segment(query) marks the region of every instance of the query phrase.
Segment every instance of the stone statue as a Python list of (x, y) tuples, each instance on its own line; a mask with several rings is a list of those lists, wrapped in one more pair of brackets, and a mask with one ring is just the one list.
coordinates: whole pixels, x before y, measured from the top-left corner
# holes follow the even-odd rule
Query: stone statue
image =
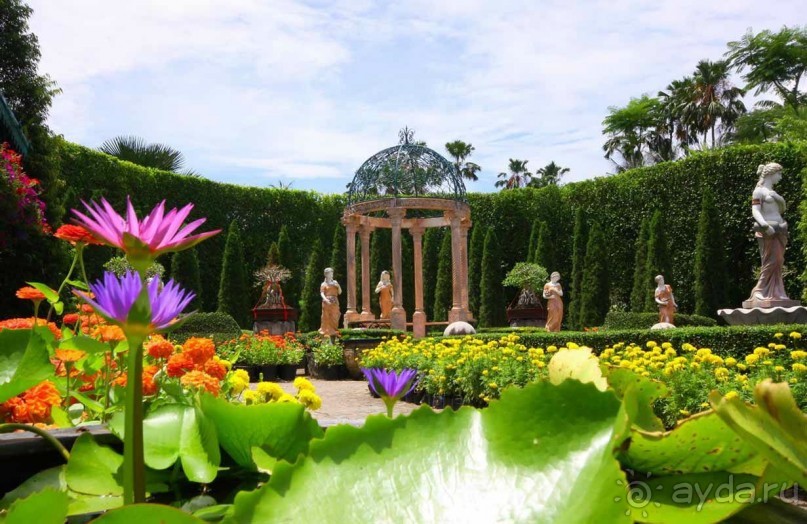
[(782, 273), (788, 236), (787, 224), (783, 217), (786, 207), (785, 201), (772, 187), (782, 179), (782, 166), (776, 163), (769, 163), (758, 166), (759, 180), (753, 192), (751, 210), (755, 223), (753, 228), (758, 242), (761, 259), (760, 277), (748, 300), (743, 302), (743, 308), (787, 306), (799, 305), (797, 301), (791, 301), (785, 292)]
[(666, 284), (662, 275), (658, 275), (654, 278), (657, 285), (654, 293), (655, 301), (659, 310), (659, 323), (674, 325), (674, 319), (676, 310), (678, 306), (674, 298), (672, 287)]
[(339, 306), (338, 296), (342, 291), (338, 282), (333, 279), (333, 268), (326, 268), (324, 271), (325, 278), (320, 287), (320, 293), (322, 301), (321, 326), (319, 330), (319, 334), (331, 337), (338, 335), (338, 325), (341, 314)]
[(549, 282), (544, 285), (542, 296), (547, 300), (547, 313), (546, 330), (550, 332), (560, 332), (563, 318), (563, 299), (562, 301), (563, 292), (562, 287), (559, 282), (561, 275), (556, 271), (551, 274)]
[(393, 293), (394, 289), (390, 279), (390, 274), (388, 270), (383, 270), (380, 276), (380, 280), (375, 289), (375, 293), (379, 294), (379, 302), (381, 311), (379, 319), (389, 319), (393, 304)]

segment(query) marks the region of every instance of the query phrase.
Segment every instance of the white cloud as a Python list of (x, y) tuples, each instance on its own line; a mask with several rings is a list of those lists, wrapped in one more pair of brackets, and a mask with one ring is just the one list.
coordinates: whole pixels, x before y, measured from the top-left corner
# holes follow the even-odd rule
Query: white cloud
[(799, 18), (801, 0), (649, 3), (636, 0), (569, 2), (421, 0), (393, 3), (364, 1), (246, 0), (194, 0), (107, 2), (97, 0), (33, 0), (32, 28), (41, 41), (43, 70), (53, 76), (65, 92), (55, 100), (50, 125), (69, 139), (91, 146), (118, 134), (136, 134), (183, 150), (191, 167), (211, 178), (227, 180), (241, 171), (258, 185), (282, 178), (300, 180), (294, 186), (341, 192), (345, 181), (364, 159), (397, 140), (397, 129), (407, 124), (439, 152), (445, 142), (459, 138), (476, 145), (474, 160), (484, 167), (483, 180), (473, 189), (492, 190), (496, 173), (506, 168), (508, 157), (529, 159), (533, 170), (552, 160), (571, 168), (570, 181), (604, 174), (610, 167), (602, 157), (601, 123), (610, 105), (620, 105), (645, 92), (652, 94), (693, 70), (699, 58), (720, 59), (727, 41), (741, 37), (747, 28), (777, 28)]

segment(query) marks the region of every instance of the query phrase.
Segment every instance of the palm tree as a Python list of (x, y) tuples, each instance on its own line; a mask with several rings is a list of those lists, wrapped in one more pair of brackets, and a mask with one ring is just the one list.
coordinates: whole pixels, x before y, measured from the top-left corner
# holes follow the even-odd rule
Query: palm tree
[(471, 145), (460, 140), (456, 140), (445, 144), (445, 147), (449, 154), (454, 160), (454, 165), (461, 176), (466, 179), (472, 181), (478, 181), (478, 177), (477, 173), (482, 169), (478, 164), (465, 161), (472, 153), (476, 149)]
[(695, 127), (699, 133), (703, 133), (703, 140), (702, 144), (704, 148), (708, 146), (707, 137), (711, 136), (711, 148), (717, 146), (716, 130), (720, 124), (723, 132), (730, 132), (738, 117), (747, 111), (741, 99), (744, 94), (743, 90), (732, 85), (729, 81), (729, 65), (727, 61), (718, 61), (700, 60), (693, 75), (693, 80), (691, 97), (683, 108), (684, 119)]
[(645, 165), (647, 157), (652, 159), (652, 155), (646, 155), (646, 151), (650, 132), (656, 127), (657, 121), (656, 115), (660, 104), (659, 100), (645, 95), (640, 98), (634, 98), (624, 107), (608, 107), (609, 113), (603, 121), (604, 128), (603, 132), (607, 138), (603, 148), (606, 153), (605, 157), (615, 165), (617, 172), (623, 171)]
[(495, 187), (501, 187), (504, 189), (514, 189), (526, 186), (530, 182), (531, 175), (527, 169), (526, 165), (529, 161), (525, 160), (520, 160), (511, 158), (508, 165), (509, 173), (503, 172), (498, 175), (501, 180), (496, 181)]
[[(162, 144), (147, 144), (144, 139), (134, 136), (118, 136), (103, 143), (98, 149), (102, 152), (139, 165), (177, 173), (182, 169), (185, 163), (184, 155), (179, 151)], [(190, 171), (184, 174), (195, 174)]]
[(529, 182), (529, 186), (534, 187), (545, 187), (549, 185), (557, 185), (564, 174), (569, 173), (569, 168), (559, 166), (559, 165), (552, 161), (550, 163), (536, 171), (536, 176)]
[(683, 109), (692, 93), (693, 78), (688, 76), (680, 80), (673, 81), (666, 87), (666, 91), (659, 91), (657, 97), (660, 103), (658, 108), (656, 129), (652, 130), (648, 139), (648, 148), (656, 161), (668, 161), (677, 159), (680, 150), (686, 152), (693, 141), (693, 135), (683, 119)]

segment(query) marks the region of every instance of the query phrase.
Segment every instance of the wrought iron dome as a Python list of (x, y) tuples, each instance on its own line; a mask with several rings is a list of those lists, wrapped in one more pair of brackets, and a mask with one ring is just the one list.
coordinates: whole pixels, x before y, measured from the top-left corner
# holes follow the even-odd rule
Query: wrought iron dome
[(361, 202), (396, 197), (419, 197), (451, 199), (465, 201), (466, 197), (465, 185), (455, 165), (435, 151), (423, 145), (412, 142), (413, 132), (406, 128), (400, 132), (400, 143), (396, 146), (390, 147), (378, 152), (366, 160), (356, 172), (352, 182), (348, 184), (348, 206)]

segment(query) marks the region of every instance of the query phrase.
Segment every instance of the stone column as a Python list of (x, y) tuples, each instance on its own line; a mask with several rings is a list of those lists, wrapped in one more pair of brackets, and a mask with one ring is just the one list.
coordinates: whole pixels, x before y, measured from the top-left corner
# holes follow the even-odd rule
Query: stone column
[(462, 310), (462, 295), (461, 282), (462, 274), (461, 251), (461, 233), (460, 229), (461, 221), (460, 217), (455, 211), (446, 211), (445, 216), (450, 222), (452, 265), (452, 307), (448, 315), (449, 322), (453, 322), (465, 320)]
[(360, 228), (362, 263), (362, 310), (360, 318), (363, 321), (375, 320), (375, 317), (371, 309), (371, 286), (370, 263), (370, 236), (373, 230), (372, 226), (362, 225)]
[(461, 222), (460, 237), (460, 246), (461, 250), (460, 257), (461, 268), (462, 268), (460, 280), (461, 294), (461, 306), (463, 310), (465, 321), (470, 321), (472, 317), (469, 304), (468, 271), (468, 232), (471, 226), (470, 220), (466, 218)]
[(387, 213), (391, 220), (392, 238), (392, 256), (394, 281), (393, 300), (393, 308), (391, 312), (391, 329), (406, 330), (406, 313), (403, 307), (402, 300), (402, 254), (401, 231), (402, 220), (407, 210), (399, 208), (387, 209)]
[(350, 322), (358, 320), (359, 316), (356, 307), (356, 255), (355, 251), (356, 247), (356, 224), (352, 217), (346, 217), (342, 220), (346, 227), (347, 257), (346, 263), (347, 269), (347, 309), (344, 316), (344, 326), (347, 328)]
[(423, 288), (422, 253), (422, 238), (424, 230), (422, 226), (418, 225), (409, 229), (413, 240), (414, 270), (415, 312), (413, 314), (413, 332), (414, 338), (422, 338), (426, 336), (426, 323), (427, 319), (423, 305)]

